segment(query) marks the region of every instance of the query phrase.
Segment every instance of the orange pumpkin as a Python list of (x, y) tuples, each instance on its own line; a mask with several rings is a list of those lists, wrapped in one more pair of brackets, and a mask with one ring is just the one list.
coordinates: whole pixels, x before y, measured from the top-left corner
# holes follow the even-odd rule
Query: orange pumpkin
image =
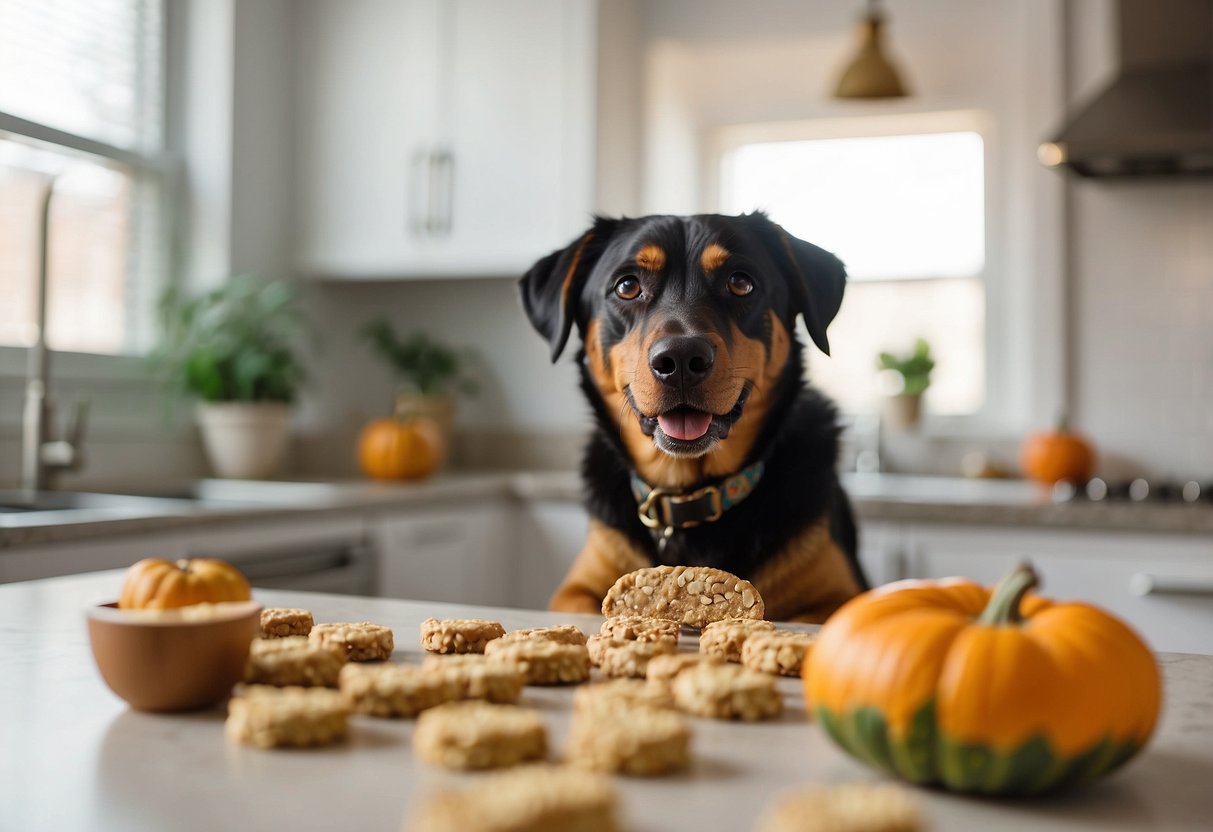
[(241, 572), (226, 561), (215, 559), (199, 559), (171, 561), (163, 559), (144, 559), (134, 564), (127, 570), (118, 606), (125, 609), (172, 609), (200, 603), (212, 603), (249, 600), (251, 596), (250, 585)]
[(994, 794), (1034, 793), (1095, 778), (1117, 767), (1142, 748), (1154, 730), (1161, 702), (1160, 672), (1152, 652), (1127, 625), (1096, 607), (1081, 603), (1058, 603), (1025, 594), (1037, 585), (1036, 573), (1024, 565), (1007, 577), (992, 591), (966, 580), (906, 581), (868, 592), (847, 603), (823, 626), (810, 663), (805, 665), (805, 695), (810, 711), (834, 740), (862, 761), (917, 783), (940, 783), (953, 790)]
[(1066, 429), (1064, 424), (1056, 430), (1038, 433), (1028, 437), (1021, 447), (1021, 465), (1025, 474), (1033, 480), (1049, 485), (1062, 481), (1082, 483), (1090, 479), (1095, 469), (1095, 455), (1092, 445), (1081, 436)]
[(373, 421), (364, 428), (359, 440), (359, 462), (364, 473), (373, 478), (384, 480), (407, 480), (424, 478), (436, 470), (443, 456), (443, 443), (439, 426), (432, 420), (422, 417), (411, 417), (406, 419), (392, 418)]

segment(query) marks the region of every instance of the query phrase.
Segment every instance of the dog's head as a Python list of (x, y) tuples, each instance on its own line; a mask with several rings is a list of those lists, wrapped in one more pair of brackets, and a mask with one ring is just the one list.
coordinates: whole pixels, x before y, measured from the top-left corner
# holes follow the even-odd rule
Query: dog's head
[[(575, 324), (584, 344), (584, 368), (606, 413), (612, 416), (637, 467), (663, 468), (652, 481), (689, 480), (734, 472), (745, 461), (782, 382), (800, 377), (799, 347), (795, 338), (796, 317), (802, 317), (812, 341), (828, 355), (826, 330), (841, 304), (845, 281), (844, 265), (832, 254), (791, 236), (760, 213), (735, 217), (712, 215), (601, 219), (575, 242), (537, 262), (521, 280), (523, 303), (532, 325), (549, 340), (553, 362), (561, 353)], [(677, 474), (677, 460), (699, 460)]]

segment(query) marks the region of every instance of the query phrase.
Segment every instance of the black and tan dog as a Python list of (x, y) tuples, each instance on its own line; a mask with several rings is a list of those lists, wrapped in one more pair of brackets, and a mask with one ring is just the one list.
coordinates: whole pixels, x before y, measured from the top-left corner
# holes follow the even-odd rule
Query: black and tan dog
[(584, 345), (578, 356), (584, 390), (594, 409), (597, 428), (587, 448), (582, 469), (591, 521), (586, 545), (550, 602), (553, 610), (597, 612), (608, 588), (624, 573), (655, 564), (695, 564), (721, 568), (752, 581), (765, 597), (768, 618), (820, 622), (866, 585), (855, 557), (855, 533), (848, 505), (835, 473), (838, 431), (834, 406), (804, 382), (796, 319), (801, 316), (814, 343), (828, 354), (827, 328), (840, 306), (846, 278), (842, 263), (828, 252), (791, 236), (761, 213), (734, 217), (713, 215), (602, 219), (568, 247), (541, 259), (520, 281), (528, 319), (550, 343), (553, 362), (561, 354), (575, 324)]

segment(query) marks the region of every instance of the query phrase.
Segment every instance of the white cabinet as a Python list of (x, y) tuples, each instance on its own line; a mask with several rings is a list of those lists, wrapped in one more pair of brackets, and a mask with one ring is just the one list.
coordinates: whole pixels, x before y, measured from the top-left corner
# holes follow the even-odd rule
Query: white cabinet
[[(39, 579), (79, 573), (129, 567), (134, 562), (146, 558), (178, 559), (186, 555), (185, 543), (180, 534), (168, 533), (125, 535), (70, 542), (26, 545), (0, 550), (0, 583)], [(115, 583), (114, 596), (118, 594), (121, 585)]]
[(584, 546), (589, 528), (588, 514), (578, 502), (569, 500), (534, 500), (523, 504), (517, 530), (518, 552), (516, 597), (518, 606), (533, 609), (546, 609), (549, 599)]
[(300, 5), (299, 148), (299, 267), (306, 274), (357, 279), (519, 274), (536, 259), (571, 240), (586, 224), (592, 205), (596, 40), (595, 0), (346, 0)]

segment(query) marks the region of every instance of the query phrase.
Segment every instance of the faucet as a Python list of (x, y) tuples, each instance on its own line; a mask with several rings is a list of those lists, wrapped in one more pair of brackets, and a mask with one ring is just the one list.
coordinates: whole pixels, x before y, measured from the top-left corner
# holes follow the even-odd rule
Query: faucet
[(41, 491), (51, 487), (57, 474), (63, 471), (78, 469), (83, 463), (82, 445), (89, 403), (83, 400), (77, 404), (75, 416), (62, 439), (54, 439), (51, 435), (53, 420), (53, 401), (49, 394), (50, 353), (46, 340), (50, 208), (55, 186), (55, 177), (49, 177), (41, 202), (36, 301), (36, 338), (29, 350), (22, 437), (22, 470), (21, 487), (31, 501)]

